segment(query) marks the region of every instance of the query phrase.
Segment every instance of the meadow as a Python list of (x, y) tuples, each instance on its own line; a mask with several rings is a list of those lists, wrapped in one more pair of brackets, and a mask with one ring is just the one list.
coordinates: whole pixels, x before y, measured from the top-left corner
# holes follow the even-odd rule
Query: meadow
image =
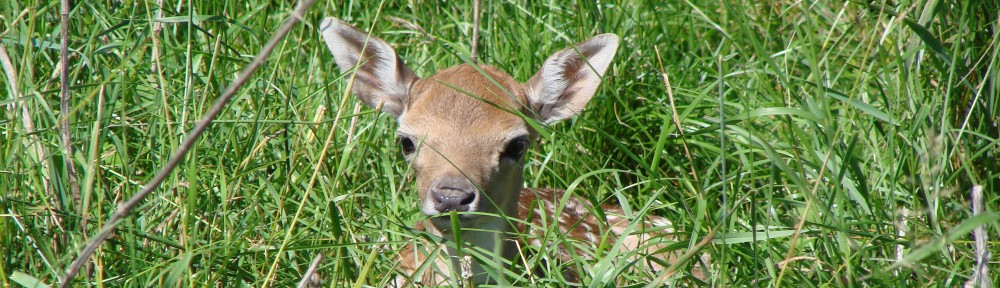
[[(617, 55), (594, 99), (579, 117), (547, 128), (527, 158), (525, 186), (565, 188), (592, 201), (619, 204), (636, 213), (664, 216), (675, 224), (676, 251), (711, 254), (708, 279), (701, 281), (689, 273), (694, 257), (673, 277), (616, 266), (624, 255), (600, 252), (596, 259), (557, 263), (541, 248), (518, 265), (529, 272), (507, 277), (513, 286), (566, 287), (559, 270), (576, 269), (587, 287), (703, 286), (722, 287), (955, 287), (972, 283), (978, 272), (1000, 284), (1000, 138), (1000, 2), (912, 0), (840, 1), (533, 1), (483, 1), (475, 57), (525, 82), (550, 54), (600, 33), (615, 33), (623, 39)], [(419, 233), (409, 227), (420, 218), (412, 176), (396, 142), (394, 118), (377, 113), (352, 97), (318, 31), (322, 17), (338, 17), (387, 41), (419, 76), (470, 60), (473, 37), (473, 1), (335, 1), (315, 3), (243, 85), (165, 179), (122, 220), (69, 284), (75, 287), (289, 287), (298, 284), (315, 258), (320, 287), (381, 287), (393, 277), (394, 249)], [(59, 285), (73, 261), (127, 199), (137, 194), (162, 169), (207, 112), (291, 14), (294, 1), (145, 1), (123, 0), (74, 1), (68, 15), (68, 87), (60, 82), (60, 1), (0, 1), (0, 188), (0, 287), (45, 287)], [(983, 191), (982, 212), (973, 213), (973, 189)]]

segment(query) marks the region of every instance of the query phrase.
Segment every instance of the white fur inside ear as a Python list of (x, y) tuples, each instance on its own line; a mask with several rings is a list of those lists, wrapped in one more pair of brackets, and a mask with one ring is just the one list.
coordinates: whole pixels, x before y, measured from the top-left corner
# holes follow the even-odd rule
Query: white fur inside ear
[(569, 118), (581, 111), (593, 96), (601, 81), (601, 78), (611, 63), (618, 46), (618, 36), (611, 34), (602, 34), (580, 43), (574, 47), (563, 50), (554, 54), (547, 59), (541, 68), (528, 82), (529, 91), (528, 95), (531, 106), (534, 111), (542, 121), (551, 124)]
[(399, 116), (402, 112), (410, 84), (418, 79), (414, 73), (400, 61), (393, 48), (385, 41), (361, 31), (350, 25), (336, 18), (325, 18), (320, 26), (321, 34), (342, 73), (353, 73), (355, 81), (351, 89), (357, 97), (370, 106), (375, 107), (382, 107), (382, 111)]

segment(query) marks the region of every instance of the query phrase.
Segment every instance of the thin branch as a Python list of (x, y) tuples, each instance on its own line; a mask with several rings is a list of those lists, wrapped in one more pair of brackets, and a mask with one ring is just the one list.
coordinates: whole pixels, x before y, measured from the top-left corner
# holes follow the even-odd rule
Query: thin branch
[[(717, 230), (712, 228), (698, 243), (682, 255), (678, 257), (678, 260), (664, 270), (664, 272), (647, 285), (644, 287), (661, 287), (666, 280), (680, 271), (681, 265), (684, 265), (687, 261), (687, 259), (693, 259), (696, 253), (704, 253), (700, 250), (708, 245), (713, 240)], [(706, 271), (709, 267), (705, 267)]]
[(314, 258), (303, 277), (298, 284), (297, 288), (311, 287), (316, 286), (322, 281), (316, 281), (313, 277), (324, 257), (324, 253), (318, 253)]
[(480, 12), (480, 0), (473, 0), (473, 24), (472, 39), (470, 57), (470, 61), (473, 63), (478, 63), (477, 54), (477, 50), (480, 26), (479, 24), (480, 22), (479, 16)]
[[(821, 180), (816, 180), (811, 190), (806, 196), (807, 198), (806, 205), (801, 215), (803, 215), (796, 225), (791, 240), (788, 251), (787, 251), (783, 261), (788, 262), (789, 259), (793, 258), (793, 255), (802, 230), (810, 212), (812, 204), (818, 201), (815, 195), (821, 183), (825, 182)], [(823, 179), (830, 160), (831, 160), (833, 154), (833, 150), (830, 150), (825, 156), (816, 179)], [(775, 283), (779, 286), (782, 282), (781, 281), (786, 270), (786, 268), (791, 265), (781, 266)]]
[(435, 42), (438, 39), (429, 33), (423, 28), (416, 23), (392, 16), (385, 17), (391, 22), (398, 24), (407, 29), (413, 30), (418, 32), (422, 35), (427, 38), (427, 41)]
[[(24, 132), (29, 150), (33, 150), (36, 159), (41, 167), (42, 171), (49, 171), (48, 153), (40, 138), (35, 132), (35, 126), (26, 102), (20, 92), (17, 81), (17, 73), (3, 44), (0, 42), (0, 66), (2, 66), (9, 84), (12, 105), (8, 108), (13, 115), (19, 107), (22, 116), (20, 118)], [(46, 210), (51, 214), (53, 223), (57, 226), (60, 231), (66, 231), (62, 226), (62, 220), (56, 210), (61, 210), (54, 191), (49, 178), (45, 176), (40, 176), (42, 184), (49, 206)], [(57, 244), (52, 250), (57, 251), (60, 249)]]
[(60, 284), (61, 288), (69, 287), (79, 270), (88, 259), (107, 238), (123, 218), (128, 216), (133, 209), (168, 177), (171, 172), (181, 161), (200, 136), (223, 110), (229, 101), (244, 84), (259, 66), (263, 64), (276, 46), (292, 28), (296, 23), (302, 19), (306, 10), (313, 4), (314, 0), (302, 0), (296, 7), (271, 39), (263, 46), (261, 50), (251, 63), (247, 66), (213, 104), (203, 119), (199, 121), (161, 170), (137, 193), (128, 200), (120, 205), (117, 212), (111, 216), (107, 222), (80, 253), (78, 257), (67, 270), (64, 279)]
[(78, 181), (76, 168), (73, 159), (73, 152), (72, 141), (69, 126), (70, 100), (71, 96), (69, 90), (68, 48), (68, 33), (70, 5), (69, 0), (61, 0), (61, 26), (60, 65), (60, 84), (61, 88), (60, 111), (60, 119), (59, 124), (61, 135), (64, 161), (66, 168), (69, 187), (73, 198), (73, 205), (81, 206), (80, 199), (80, 189)]
[[(159, 69), (160, 65), (159, 61), (160, 57), (159, 42), (159, 37), (161, 36), (163, 23), (158, 21), (154, 21), (152, 25), (153, 32), (151, 36), (152, 42), (152, 54), (151, 59), (153, 59), (151, 66), (151, 71), (155, 73), (159, 73), (161, 71)], [(156, 11), (153, 18), (158, 19), (162, 18), (163, 0), (156, 0)]]
[[(20, 92), (18, 84), (16, 81), (17, 77), (17, 72), (14, 68), (4, 45), (0, 42), (0, 64), (2, 66), (9, 84), (12, 100), (11, 104), (15, 110), (20, 106), (22, 115), (21, 120), (25, 131), (24, 135), (30, 136), (35, 134), (35, 126), (28, 109), (27, 104)], [(28, 140), (43, 171), (49, 171), (48, 162), (45, 160), (47, 153), (40, 139)], [(53, 205), (56, 205), (55, 196), (48, 177), (42, 177), (43, 187), (47, 196), (54, 201)], [(53, 212), (53, 217), (57, 220), (56, 223), (60, 223), (58, 215)], [(60, 209), (58, 206), (52, 206), (56, 209)]]
[[(974, 249), (976, 257), (976, 263), (972, 278), (965, 283), (965, 287), (969, 288), (974, 287), (992, 287), (992, 281), (989, 276), (988, 267), (990, 262), (991, 254), (988, 244), (988, 235), (986, 232), (986, 224), (982, 224), (974, 228), (973, 236), (975, 244)], [(984, 210), (983, 192), (982, 194), (983, 186), (977, 185), (972, 188), (971, 195), (972, 216), (983, 214)]]
[(679, 119), (672, 91), (672, 87), (669, 81), (669, 78), (663, 67), (662, 61), (658, 47), (654, 46), (654, 49), (663, 81), (665, 86), (672, 113), (672, 118), (679, 135), (681, 139), (681, 143), (688, 161), (690, 173), (694, 178), (694, 182), (697, 187), (699, 187), (698, 191), (701, 191), (700, 187), (701, 183), (699, 179), (698, 174), (694, 166), (695, 162), (687, 146), (683, 128)]

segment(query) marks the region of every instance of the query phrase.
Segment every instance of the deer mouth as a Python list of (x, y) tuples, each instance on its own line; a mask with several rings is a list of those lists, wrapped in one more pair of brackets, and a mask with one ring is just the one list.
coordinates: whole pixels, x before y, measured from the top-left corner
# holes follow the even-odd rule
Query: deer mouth
[(453, 227), (452, 218), (453, 213), (459, 225), (463, 227), (470, 227), (475, 226), (483, 211), (479, 211), (478, 202), (467, 198), (450, 202), (448, 198), (441, 201), (440, 197), (436, 197), (429, 195), (428, 199), (424, 199), (421, 209), (435, 227), (441, 230), (449, 230)]

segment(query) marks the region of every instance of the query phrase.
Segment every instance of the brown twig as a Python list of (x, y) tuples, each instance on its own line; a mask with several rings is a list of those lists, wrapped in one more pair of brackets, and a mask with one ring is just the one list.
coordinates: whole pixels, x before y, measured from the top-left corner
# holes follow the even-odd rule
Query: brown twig
[[(49, 165), (48, 154), (40, 138), (35, 133), (35, 126), (26, 102), (22, 96), (16, 81), (17, 77), (17, 73), (3, 44), (0, 42), (0, 63), (6, 76), (12, 98), (11, 104), (9, 108), (12, 114), (17, 113), (20, 108), (22, 125), (29, 149), (33, 151), (37, 160), (43, 171), (48, 171)], [(42, 176), (41, 178), (42, 184), (49, 206), (46, 210), (50, 213), (54, 223), (60, 231), (65, 231), (61, 224), (63, 219), (54, 211), (61, 210), (49, 178)], [(59, 245), (53, 245), (53, 251), (59, 251)]]
[[(26, 101), (23, 99), (16, 81), (17, 77), (17, 72), (14, 68), (4, 45), (0, 42), (0, 62), (6, 75), (11, 93), (13, 98), (11, 103), (15, 110), (20, 106), (22, 115), (21, 119), (25, 134), (29, 136), (35, 135), (35, 126), (29, 112)], [(43, 171), (48, 171), (49, 167), (48, 162), (45, 160), (47, 153), (44, 146), (38, 138), (33, 140), (28, 140)], [(49, 178), (42, 177), (43, 187), (47, 196), (52, 200), (56, 199), (55, 195), (52, 189)], [(56, 223), (61, 223), (57, 214), (53, 213), (53, 217), (57, 220)], [(54, 205), (58, 204), (54, 200)], [(60, 207), (53, 206), (57, 209)], [(16, 111), (11, 112), (16, 114)]]
[(472, 39), (470, 55), (470, 61), (473, 63), (478, 63), (477, 54), (477, 50), (479, 34), (479, 22), (480, 0), (473, 0), (473, 24)]
[(695, 163), (687, 145), (684, 133), (677, 111), (672, 91), (672, 87), (669, 81), (669, 78), (663, 67), (658, 47), (654, 46), (654, 50), (658, 61), (660, 71), (666, 88), (672, 114), (673, 121), (682, 140), (681, 143), (688, 161), (690, 172), (694, 178), (696, 185), (700, 186), (701, 184), (696, 169), (695, 171), (694, 163)]
[[(788, 250), (783, 261), (789, 264), (788, 260), (792, 258), (795, 250), (796, 244), (800, 237), (812, 205), (818, 200), (813, 199), (821, 183), (826, 183), (822, 180), (825, 175), (826, 169), (833, 154), (833, 150), (830, 150), (825, 156), (818, 174), (817, 175), (814, 185), (806, 196), (812, 198), (807, 198), (806, 205), (801, 213), (801, 217), (795, 227)], [(776, 286), (782, 284), (782, 279), (788, 265), (781, 267), (776, 280)]]
[(324, 257), (324, 253), (317, 253), (300, 282), (298, 283), (297, 288), (302, 288), (306, 287), (319, 286), (313, 284), (318, 284), (312, 277), (318, 269), (319, 265), (322, 261)]
[(80, 253), (77, 259), (70, 265), (60, 286), (62, 288), (69, 287), (72, 280), (86, 261), (106, 239), (123, 218), (129, 215), (134, 208), (169, 176), (171, 172), (180, 162), (201, 135), (224, 108), (229, 101), (255, 71), (267, 58), (280, 41), (303, 16), (306, 10), (313, 4), (314, 0), (302, 0), (294, 9), (291, 14), (273, 36), (263, 47), (254, 59), (238, 76), (217, 99), (202, 120), (200, 120), (164, 166), (141, 190), (128, 200), (120, 205), (117, 212), (111, 216), (107, 222)]
[(434, 36), (430, 34), (423, 28), (419, 25), (413, 22), (396, 17), (392, 16), (387, 16), (386, 19), (392, 22), (402, 26), (404, 28), (416, 31), (426, 38), (427, 41), (433, 42), (437, 40)]
[[(69, 92), (68, 45), (68, 35), (69, 15), (70, 7), (69, 0), (61, 0), (61, 26), (60, 65), (60, 83), (61, 87), (60, 112), (60, 118), (59, 125), (61, 134), (64, 157), (66, 168), (69, 187), (73, 198), (73, 205), (81, 206), (80, 199), (80, 189), (77, 177), (77, 173), (75, 165), (73, 161), (73, 152), (72, 141), (69, 126), (70, 108), (69, 103), (71, 96)], [(81, 213), (84, 211), (77, 211)]]
[(667, 267), (665, 271), (645, 287), (661, 287), (666, 280), (680, 271), (681, 265), (683, 265), (687, 262), (686, 259), (693, 259), (696, 253), (702, 253), (701, 249), (708, 245), (713, 240), (717, 230), (711, 229), (701, 240), (682, 255), (678, 257), (678, 261)]
[[(973, 277), (965, 283), (965, 287), (969, 288), (974, 287), (992, 287), (992, 281), (989, 276), (988, 267), (988, 263), (990, 263), (991, 253), (987, 245), (988, 239), (988, 235), (986, 232), (986, 224), (975, 227), (973, 233), (976, 261)], [(977, 185), (972, 188), (971, 195), (972, 216), (983, 214), (984, 210), (984, 204), (982, 192), (983, 186)]]
[[(151, 66), (151, 71), (155, 73), (160, 73), (160, 62), (159, 37), (161, 36), (163, 23), (162, 22), (154, 21), (152, 28), (153, 32), (151, 36), (152, 42), (152, 54), (151, 59), (153, 59)], [(158, 19), (162, 18), (163, 0), (157, 0), (156, 3), (157, 9), (154, 15), (155, 19)]]

